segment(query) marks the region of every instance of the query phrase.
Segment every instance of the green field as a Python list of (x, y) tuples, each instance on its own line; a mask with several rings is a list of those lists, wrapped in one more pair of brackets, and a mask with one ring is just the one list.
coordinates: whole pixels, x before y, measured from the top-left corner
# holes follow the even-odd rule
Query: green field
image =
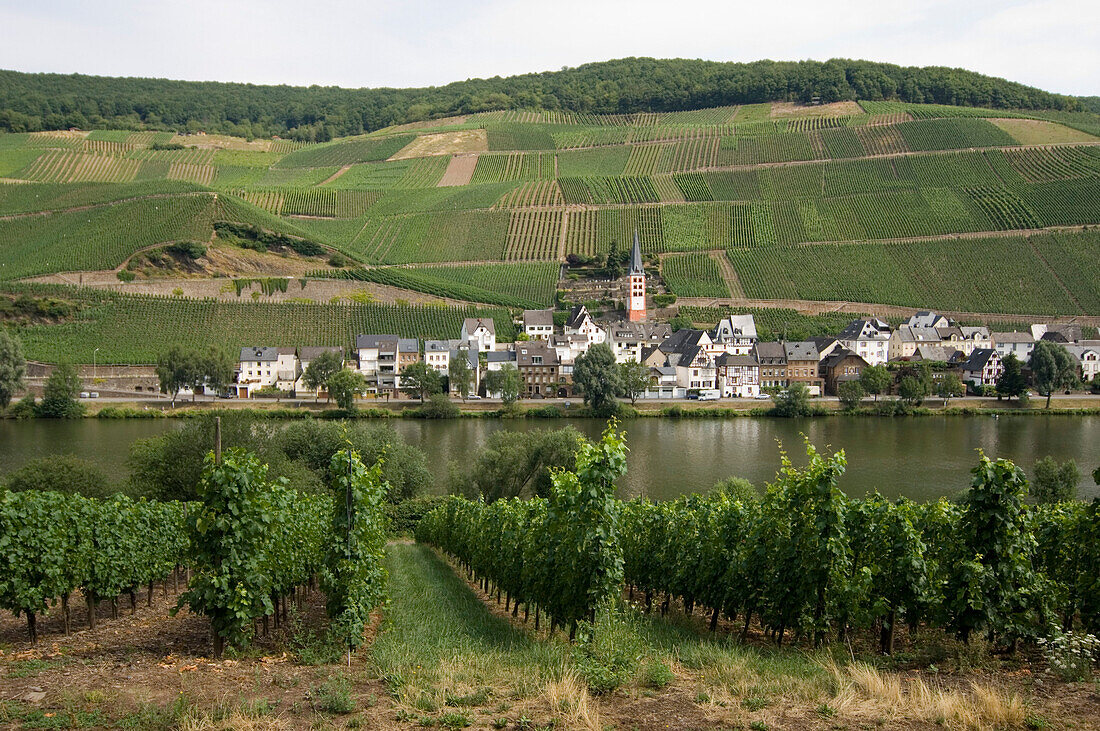
[[(319, 144), (130, 132), (0, 134), (0, 279), (118, 267), (141, 248), (182, 240), (210, 241), (214, 221), (232, 221), (314, 241), (351, 259), (348, 276), (441, 296), (509, 307), (543, 306), (552, 302), (558, 267), (569, 253), (593, 257), (629, 243), (637, 229), (645, 252), (667, 254), (661, 271), (669, 291), (685, 296), (728, 296), (711, 252), (728, 252), (749, 297), (843, 300), (1025, 314), (1100, 314), (1096, 288), (1096, 235), (1019, 237), (1015, 231), (1100, 225), (1100, 135), (1099, 116), (1082, 112), (1020, 111), (865, 101), (836, 113), (763, 104), (652, 114), (590, 114), (520, 110), (482, 113), (413, 129), (397, 127)], [(481, 129), (480, 145), (414, 158), (418, 134)], [(447, 264), (437, 267), (357, 269), (355, 264)], [(953, 235), (989, 232), (989, 238), (956, 240)], [(889, 241), (930, 237), (932, 241)]]

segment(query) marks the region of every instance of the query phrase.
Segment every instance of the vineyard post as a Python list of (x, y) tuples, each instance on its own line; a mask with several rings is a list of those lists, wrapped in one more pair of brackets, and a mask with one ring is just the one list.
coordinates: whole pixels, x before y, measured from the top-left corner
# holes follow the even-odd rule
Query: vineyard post
[[(345, 489), (345, 504), (347, 515), (347, 523), (348, 527), (346, 535), (345, 548), (345, 559), (350, 563), (352, 557), (351, 542), (352, 536), (354, 529), (353, 496), (352, 492), (353, 464), (350, 442), (347, 450), (348, 478)], [(351, 667), (351, 652), (352, 646), (349, 638), (347, 649), (347, 659), (349, 670)]]
[(215, 443), (214, 447), (215, 451), (215, 464), (220, 465), (222, 461), (222, 447), (221, 424), (220, 416), (215, 418)]

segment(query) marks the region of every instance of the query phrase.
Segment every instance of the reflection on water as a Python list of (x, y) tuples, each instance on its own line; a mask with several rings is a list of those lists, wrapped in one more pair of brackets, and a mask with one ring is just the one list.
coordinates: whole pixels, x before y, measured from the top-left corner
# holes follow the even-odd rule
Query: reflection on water
[[(1076, 459), (1084, 477), (1080, 493), (1086, 499), (1100, 494), (1090, 475), (1100, 462), (1100, 417), (1056, 416), (933, 416), (904, 418), (840, 417), (789, 420), (748, 418), (700, 419), (645, 418), (622, 422), (628, 434), (628, 473), (620, 482), (620, 494), (625, 497), (645, 495), (659, 499), (706, 489), (730, 475), (743, 476), (759, 486), (774, 478), (780, 464), (780, 450), (785, 449), (796, 464), (805, 463), (803, 440), (808, 439), (819, 449), (844, 449), (849, 464), (840, 486), (851, 495), (861, 495), (876, 489), (889, 497), (905, 496), (921, 500), (953, 495), (967, 488), (979, 448), (992, 457), (1009, 457), (1028, 470), (1037, 458)], [(136, 439), (158, 434), (179, 424), (171, 420), (87, 420), (74, 422), (0, 421), (0, 473), (11, 471), (31, 459), (49, 454), (71, 453), (94, 462), (116, 478), (124, 478), (129, 445)], [(449, 461), (466, 461), (492, 431), (556, 428), (569, 424), (593, 438), (604, 426), (597, 420), (517, 420), (465, 419), (448, 421), (392, 420), (392, 426), (409, 441), (425, 450), (443, 493)]]

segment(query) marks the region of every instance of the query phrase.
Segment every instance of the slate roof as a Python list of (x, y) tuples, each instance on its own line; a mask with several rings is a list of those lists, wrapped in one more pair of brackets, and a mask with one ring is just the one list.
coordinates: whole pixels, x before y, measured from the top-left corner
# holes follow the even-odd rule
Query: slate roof
[(298, 356), (300, 360), (306, 363), (310, 362), (320, 355), (327, 352), (334, 352), (338, 354), (343, 358), (344, 354), (343, 348), (339, 346), (303, 346), (298, 349)]
[(644, 268), (641, 255), (639, 237), (636, 229), (634, 235), (633, 246), (631, 256), (631, 261), (629, 273), (632, 275), (644, 275)]
[(996, 355), (996, 351), (992, 349), (976, 348), (970, 355), (968, 359), (960, 365), (962, 370), (974, 372), (983, 370), (990, 360)]
[(761, 363), (774, 364), (782, 364), (786, 362), (786, 352), (781, 342), (757, 342), (754, 347), (754, 350), (758, 359)]
[(820, 356), (815, 342), (809, 341), (791, 341), (783, 343), (785, 356), (788, 362), (793, 360), (802, 361), (812, 361), (816, 362), (820, 361)]
[(242, 347), (240, 353), (240, 362), (274, 362), (278, 360), (279, 353), (280, 349), (276, 347), (264, 346), (258, 347)]
[(995, 343), (1030, 343), (1034, 342), (1034, 338), (1031, 334), (1017, 331), (1010, 332), (995, 332), (990, 335)]
[[(557, 351), (540, 340), (536, 340), (517, 344), (516, 353), (516, 362), (519, 367), (538, 365), (558, 365)], [(537, 364), (533, 362), (533, 357), (541, 356), (543, 359), (541, 364)]]
[(492, 318), (465, 318), (463, 324), (463, 328), (467, 333), (472, 335), (479, 327), (485, 327), (487, 331), (495, 336), (495, 323)]
[(523, 324), (525, 327), (546, 326), (553, 327), (553, 312), (550, 310), (524, 310), (523, 315)]
[(869, 326), (880, 334), (889, 335), (889, 325), (883, 321), (877, 318), (871, 318), (869, 319), (860, 319), (854, 320), (848, 324), (840, 334), (838, 339), (847, 340), (854, 340), (860, 338), (866, 326)]
[(756, 357), (749, 355), (738, 355), (723, 353), (716, 358), (716, 365), (720, 367), (758, 367), (760, 364)]
[(863, 360), (857, 353), (845, 348), (838, 348), (828, 355), (821, 361), (820, 365), (822, 369), (827, 370), (834, 368), (845, 359), (849, 357), (854, 357)]
[(501, 351), (489, 351), (485, 354), (487, 363), (505, 363), (509, 362), (514, 363), (516, 362), (516, 352), (513, 350), (505, 350)]

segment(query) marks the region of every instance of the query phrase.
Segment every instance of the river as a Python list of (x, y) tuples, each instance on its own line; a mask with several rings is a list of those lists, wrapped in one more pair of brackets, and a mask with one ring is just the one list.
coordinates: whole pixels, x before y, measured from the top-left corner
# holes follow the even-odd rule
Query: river
[[(620, 495), (666, 498), (693, 491), (706, 491), (716, 482), (732, 475), (744, 477), (761, 486), (774, 477), (780, 463), (780, 443), (798, 465), (805, 462), (802, 434), (820, 449), (845, 449), (849, 465), (840, 485), (849, 495), (862, 495), (876, 489), (888, 496), (927, 500), (954, 495), (967, 487), (979, 447), (989, 455), (1011, 458), (1028, 472), (1036, 460), (1049, 454), (1059, 460), (1076, 459), (1082, 473), (1081, 498), (1100, 496), (1090, 474), (1100, 463), (1100, 416), (932, 416), (905, 418), (833, 417), (791, 420), (755, 418), (705, 419), (642, 418), (624, 422), (629, 450), (627, 475), (620, 480)], [(35, 458), (52, 454), (72, 454), (95, 463), (115, 479), (126, 478), (126, 458), (131, 442), (178, 426), (175, 420), (83, 420), (75, 421), (0, 421), (0, 476)], [(589, 436), (599, 435), (603, 423), (595, 420), (513, 420), (469, 419), (438, 421), (395, 419), (389, 422), (407, 441), (425, 450), (443, 492), (448, 461), (465, 461), (494, 430), (556, 428), (570, 424)]]

